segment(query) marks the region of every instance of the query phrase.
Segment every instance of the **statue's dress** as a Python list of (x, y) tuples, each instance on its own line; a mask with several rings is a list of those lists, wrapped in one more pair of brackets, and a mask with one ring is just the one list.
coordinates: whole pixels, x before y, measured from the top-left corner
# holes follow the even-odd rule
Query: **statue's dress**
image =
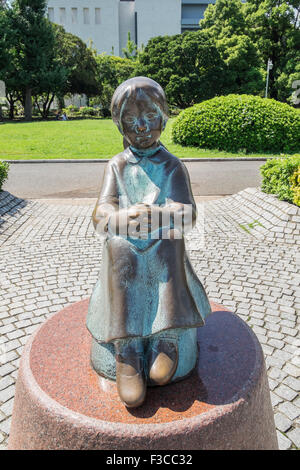
[[(100, 278), (95, 287), (90, 300), (87, 321), (87, 328), (98, 343), (108, 343), (118, 339), (134, 337), (148, 337), (162, 331), (203, 326), (205, 318), (211, 311), (208, 299), (203, 286), (193, 270), (185, 249), (184, 239), (150, 239), (142, 240), (113, 235), (108, 232), (104, 242)], [(139, 157), (128, 148), (110, 160), (106, 169), (99, 201), (99, 205), (111, 204), (115, 207), (124, 208), (140, 203), (155, 204), (163, 207), (173, 201), (191, 205), (196, 215), (196, 205), (192, 194), (188, 172), (182, 162), (163, 148), (151, 157)]]

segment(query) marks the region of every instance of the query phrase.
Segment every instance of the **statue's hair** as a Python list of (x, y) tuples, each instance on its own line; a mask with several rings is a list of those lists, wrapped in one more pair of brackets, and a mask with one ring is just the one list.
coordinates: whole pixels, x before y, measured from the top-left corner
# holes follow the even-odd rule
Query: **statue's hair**
[(164, 124), (168, 121), (168, 115), (169, 111), (166, 98), (164, 91), (160, 85), (152, 79), (145, 77), (134, 77), (124, 82), (116, 89), (114, 94), (112, 98), (111, 107), (111, 112), (113, 121), (120, 127), (120, 120), (123, 106), (127, 99), (131, 96), (136, 96), (141, 89), (160, 109), (162, 113)]

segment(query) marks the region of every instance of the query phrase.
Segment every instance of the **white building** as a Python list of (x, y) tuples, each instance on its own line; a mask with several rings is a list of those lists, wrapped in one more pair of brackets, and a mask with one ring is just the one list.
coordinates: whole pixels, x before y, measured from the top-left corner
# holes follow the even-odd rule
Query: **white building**
[(126, 45), (129, 31), (132, 38), (140, 48), (142, 44), (146, 45), (150, 38), (161, 35), (172, 35), (181, 33), (182, 31), (195, 29), (199, 28), (199, 21), (203, 16), (205, 9), (209, 3), (215, 3), (215, 0), (207, 0), (202, 2), (197, 0), (48, 0), (48, 18), (52, 21), (63, 26), (67, 31), (80, 37), (86, 42), (91, 41), (99, 53), (104, 52), (116, 55), (122, 55), (122, 50)]

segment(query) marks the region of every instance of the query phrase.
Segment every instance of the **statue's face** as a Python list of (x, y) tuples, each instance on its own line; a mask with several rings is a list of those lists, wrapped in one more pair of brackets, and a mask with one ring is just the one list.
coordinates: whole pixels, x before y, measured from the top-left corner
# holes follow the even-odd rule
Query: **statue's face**
[(121, 121), (123, 132), (128, 142), (134, 147), (138, 149), (145, 149), (153, 146), (159, 139), (162, 131), (163, 123), (163, 117), (160, 109), (141, 89), (134, 97), (129, 97), (124, 104), (124, 108), (121, 114)]

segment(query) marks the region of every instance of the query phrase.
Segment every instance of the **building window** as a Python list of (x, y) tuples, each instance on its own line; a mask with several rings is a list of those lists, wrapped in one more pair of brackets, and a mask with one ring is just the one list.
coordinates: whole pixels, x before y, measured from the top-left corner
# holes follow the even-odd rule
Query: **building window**
[(84, 24), (90, 24), (89, 8), (83, 8), (83, 14), (84, 20)]
[(78, 20), (78, 9), (76, 8), (72, 8), (71, 10), (72, 18), (72, 22), (73, 24), (77, 24)]
[(48, 8), (48, 19), (53, 22), (54, 22), (54, 8)]
[(182, 32), (191, 30), (195, 30), (199, 29), (199, 21), (204, 18), (204, 14), (206, 9), (208, 5), (207, 3), (201, 2), (190, 4), (189, 5), (188, 1), (182, 5), (182, 21), (181, 19), (182, 27)]
[(101, 24), (101, 9), (99, 8), (95, 8), (95, 24)]
[(63, 24), (66, 22), (66, 8), (59, 8), (60, 18), (60, 23)]

